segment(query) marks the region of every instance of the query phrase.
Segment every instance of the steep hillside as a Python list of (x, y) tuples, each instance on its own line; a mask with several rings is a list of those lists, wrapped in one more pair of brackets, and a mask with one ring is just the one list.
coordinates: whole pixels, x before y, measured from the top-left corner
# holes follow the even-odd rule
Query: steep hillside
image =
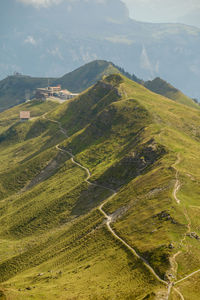
[[(180, 296), (187, 300), (198, 300), (199, 292), (198, 277), (200, 268), (199, 251), (199, 188), (200, 176), (199, 172), (200, 114), (198, 110), (186, 106), (149, 91), (144, 87), (119, 74), (106, 77), (74, 99), (59, 106), (27, 123), (14, 122), (1, 133), (0, 156), (1, 160), (0, 173), (1, 182), (0, 191), (0, 258), (0, 286), (2, 297), (13, 300), (38, 299), (137, 299), (177, 300)], [(11, 109), (10, 118), (14, 120)]]
[(110, 62), (103, 60), (95, 60), (79, 68), (74, 71), (67, 74), (55, 81), (55, 84), (60, 84), (65, 88), (69, 89), (70, 91), (77, 92), (81, 92), (90, 87), (105, 76), (107, 76), (113, 74), (117, 74), (119, 73), (139, 83), (142, 83), (142, 80), (138, 79), (134, 74), (132, 75), (127, 72), (122, 68)]
[(173, 100), (191, 107), (199, 109), (199, 105), (193, 100), (185, 95), (180, 91), (167, 82), (160, 78), (155, 78), (154, 80), (145, 82), (144, 85), (146, 88), (156, 93), (164, 96), (168, 98)]
[(81, 92), (94, 84), (104, 76), (116, 73), (121, 73), (125, 75), (138, 82), (142, 82), (135, 75), (131, 75), (126, 72), (122, 69), (114, 65), (110, 62), (105, 61), (101, 60), (97, 60), (84, 65), (81, 67), (67, 74), (60, 78), (36, 78), (28, 76), (24, 76), (20, 75), (9, 76), (0, 82), (0, 111), (6, 110), (10, 107), (17, 105), (24, 102), (25, 100), (34, 98), (35, 89), (39, 87), (45, 87), (49, 84), (52, 85), (56, 85), (61, 84), (62, 88), (70, 90), (72, 92)]
[(115, 68), (112, 63), (106, 62), (108, 61), (97, 60), (83, 66), (79, 68), (74, 71), (67, 74), (57, 80), (57, 83), (62, 85), (63, 88), (66, 88), (74, 92), (81, 92), (94, 84), (104, 76), (116, 73), (120, 73), (116, 66)]

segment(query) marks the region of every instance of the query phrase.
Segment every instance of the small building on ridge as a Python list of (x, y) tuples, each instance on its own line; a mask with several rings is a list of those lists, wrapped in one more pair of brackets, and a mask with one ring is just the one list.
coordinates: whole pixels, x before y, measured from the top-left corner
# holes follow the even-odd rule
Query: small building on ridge
[(30, 111), (20, 111), (20, 120), (22, 121), (26, 121), (30, 120), (31, 115), (30, 117)]

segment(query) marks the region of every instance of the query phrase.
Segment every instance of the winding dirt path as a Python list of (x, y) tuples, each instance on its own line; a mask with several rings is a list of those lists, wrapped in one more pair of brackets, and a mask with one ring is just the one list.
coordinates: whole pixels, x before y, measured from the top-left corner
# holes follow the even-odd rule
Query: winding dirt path
[(177, 203), (180, 204), (180, 200), (177, 196), (177, 194), (181, 186), (180, 182), (178, 178), (179, 172), (176, 167), (180, 162), (181, 161), (180, 154), (178, 154), (177, 160), (173, 166), (173, 167), (176, 172), (176, 180), (173, 192), (173, 196)]
[[(58, 151), (61, 151), (66, 153), (71, 157), (71, 161), (76, 165), (81, 168), (86, 172), (87, 176), (85, 180), (89, 185), (97, 186), (105, 189), (110, 191), (113, 194), (105, 200), (98, 208), (101, 213), (102, 213), (106, 220), (106, 225), (109, 231), (112, 235), (114, 237), (118, 240), (136, 257), (143, 263), (150, 272), (160, 283), (164, 284), (167, 288), (166, 300), (168, 300), (171, 294), (172, 289), (178, 294), (181, 300), (184, 300), (184, 297), (178, 289), (173, 286), (185, 280), (199, 272), (200, 272), (200, 269), (175, 282), (171, 281), (166, 281), (161, 278), (150, 265), (147, 260), (146, 260), (136, 252), (136, 250), (132, 247), (124, 240), (112, 229), (111, 225), (112, 221), (112, 217), (107, 214), (103, 208), (106, 203), (110, 200), (117, 195), (117, 191), (102, 185), (95, 184), (89, 181), (91, 174), (88, 168), (85, 167), (79, 163), (74, 159), (74, 155), (70, 152), (61, 148), (58, 144), (56, 147)], [(176, 200), (177, 204), (180, 204), (180, 199), (176, 196), (181, 186), (179, 179), (179, 172), (176, 167), (181, 161), (180, 154), (178, 154), (177, 160), (173, 166), (176, 172), (176, 180), (173, 192), (174, 199)], [(60, 132), (64, 134), (67, 139), (68, 137), (67, 132), (62, 126), (60, 122), (46, 118), (46, 115), (42, 116), (50, 121), (58, 124)], [(187, 233), (191, 231), (191, 222), (186, 210), (185, 216), (188, 221), (188, 230), (185, 234), (183, 240), (180, 242), (183, 243), (186, 237)], [(177, 273), (178, 265), (176, 261), (176, 257), (182, 252), (180, 251), (173, 256), (174, 264), (176, 265), (175, 269)]]
[[(173, 196), (177, 203), (178, 204), (182, 203), (181, 202), (179, 198), (178, 199), (177, 194), (181, 186), (180, 182), (178, 178), (179, 176), (179, 172), (176, 167), (180, 162), (181, 161), (180, 154), (178, 154), (177, 160), (173, 166), (176, 172), (176, 180), (173, 192)], [(174, 290), (179, 296), (181, 300), (184, 300), (184, 297), (180, 291), (174, 287), (174, 285), (176, 285), (186, 280), (196, 274), (200, 272), (200, 269), (196, 270), (198, 271), (193, 272), (181, 279), (173, 283), (173, 288)], [(191, 232), (191, 218), (190, 220), (186, 207), (184, 213), (186, 219), (188, 223), (187, 226), (187, 230), (183, 238), (180, 242), (180, 246), (182, 247), (184, 242), (185, 242), (187, 235), (187, 234)], [(176, 261), (176, 257), (183, 251), (179, 251), (173, 256), (172, 260), (173, 259), (175, 266), (175, 274), (177, 274), (178, 265)]]
[[(171, 283), (162, 279), (155, 271), (150, 265), (147, 260), (146, 260), (136, 252), (136, 250), (132, 247), (115, 232), (112, 228), (110, 224), (112, 223), (112, 216), (110, 216), (105, 212), (103, 208), (106, 203), (110, 200), (117, 195), (117, 191), (102, 185), (95, 184), (89, 181), (90, 177), (91, 179), (91, 174), (88, 168), (85, 167), (76, 161), (75, 162), (74, 155), (70, 152), (69, 151), (62, 149), (58, 144), (56, 147), (57, 150), (67, 153), (71, 158), (71, 161), (76, 165), (81, 168), (86, 172), (87, 176), (88, 177), (84, 180), (90, 185), (97, 186), (110, 191), (113, 194), (105, 200), (98, 208), (101, 213), (102, 213), (106, 220), (106, 225), (110, 233), (126, 247), (132, 254), (143, 262), (143, 263), (148, 269), (153, 276), (160, 282), (168, 287), (168, 291), (170, 289), (171, 291)], [(62, 127), (60, 122), (54, 120), (48, 119), (44, 116), (47, 120), (51, 121), (58, 124), (59, 126), (60, 131), (64, 134), (67, 139), (68, 137), (66, 130)], [(168, 300), (169, 296), (168, 292), (166, 299), (167, 300)]]
[[(180, 154), (180, 152), (177, 157), (177, 159), (174, 165), (172, 166), (176, 172), (175, 179), (176, 177), (176, 179), (173, 191), (173, 196), (179, 206), (180, 202), (181, 203), (180, 199), (177, 196), (177, 194), (181, 186), (179, 179), (179, 172), (177, 168), (176, 167), (180, 162), (181, 161)], [(172, 273), (173, 271), (176, 277), (177, 275), (178, 267), (178, 263), (176, 262), (176, 258), (180, 253), (181, 255), (182, 251), (177, 251), (179, 252), (175, 253), (171, 260), (174, 265), (174, 267), (172, 264)], [(181, 300), (184, 300), (184, 298), (180, 291), (174, 287), (175, 283), (174, 282), (172, 283), (173, 289), (179, 296)], [(183, 239), (180, 241), (180, 245), (182, 246), (184, 241), (185, 241), (188, 231), (184, 234), (184, 235)], [(190, 229), (190, 225), (187, 226), (189, 226), (188, 229), (189, 231)], [(187, 223), (190, 224), (191, 224), (191, 222)], [(188, 215), (187, 216), (189, 219)], [(172, 287), (171, 288), (172, 290)], [(170, 292), (171, 294), (171, 291)]]
[(174, 286), (174, 291), (179, 295), (181, 300), (185, 300), (183, 296), (180, 291), (176, 288)]
[(147, 261), (136, 252), (134, 248), (133, 248), (125, 241), (112, 229), (110, 225), (112, 222), (112, 216), (109, 216), (103, 209), (104, 205), (110, 200), (117, 195), (117, 192), (114, 190), (109, 188), (102, 185), (98, 185), (91, 182), (89, 180), (91, 176), (91, 174), (88, 168), (85, 167), (79, 163), (74, 160), (74, 156), (69, 152), (66, 150), (64, 150), (57, 145), (56, 148), (60, 151), (66, 152), (67, 154), (71, 156), (71, 161), (79, 167), (86, 171), (87, 177), (85, 180), (89, 185), (97, 186), (110, 191), (113, 194), (103, 202), (98, 208), (101, 213), (102, 213), (106, 220), (106, 225), (111, 234), (117, 239), (133, 253), (138, 259), (142, 260), (142, 261), (144, 264), (154, 276), (157, 280), (166, 285), (170, 284), (168, 282), (163, 280), (159, 277), (154, 270)]
[(181, 283), (181, 282), (186, 280), (187, 279), (200, 272), (200, 269), (194, 272), (179, 280), (174, 283), (175, 285)]
[[(97, 186), (105, 189), (110, 191), (113, 194), (105, 200), (98, 208), (101, 213), (102, 213), (106, 220), (106, 225), (109, 231), (112, 235), (114, 237), (118, 240), (136, 257), (141, 261), (155, 278), (161, 283), (167, 286), (166, 298), (162, 300), (168, 300), (171, 294), (172, 289), (178, 294), (181, 300), (185, 300), (184, 297), (178, 289), (174, 285), (178, 284), (183, 281), (200, 272), (200, 269), (175, 282), (176, 281), (166, 281), (161, 278), (150, 265), (147, 260), (146, 260), (136, 252), (136, 250), (132, 247), (124, 240), (112, 229), (111, 225), (112, 221), (112, 217), (107, 214), (103, 208), (106, 203), (110, 200), (117, 195), (117, 191), (102, 185), (95, 184), (89, 181), (91, 174), (88, 168), (85, 167), (79, 163), (74, 160), (74, 155), (70, 152), (61, 148), (58, 144), (56, 147), (58, 151), (61, 151), (66, 153), (71, 157), (71, 161), (76, 165), (81, 168), (86, 172), (87, 176), (85, 180), (89, 185)], [(177, 205), (181, 203), (180, 199), (176, 196), (181, 186), (179, 179), (179, 172), (176, 167), (181, 161), (180, 154), (178, 154), (177, 160), (173, 166), (173, 167), (176, 172), (176, 180), (173, 191), (173, 196), (177, 203)], [(67, 132), (62, 126), (60, 122), (46, 118), (46, 114), (44, 114), (43, 117), (52, 122), (58, 124), (60, 132), (67, 138), (68, 138)], [(185, 241), (187, 233), (191, 231), (191, 221), (188, 215), (187, 211), (184, 212), (185, 216), (188, 222), (188, 230), (185, 234), (183, 240), (182, 238), (181, 245)], [(174, 262), (175, 266), (175, 271), (177, 274), (178, 265), (176, 261), (176, 257), (182, 252), (178, 251), (173, 257)]]

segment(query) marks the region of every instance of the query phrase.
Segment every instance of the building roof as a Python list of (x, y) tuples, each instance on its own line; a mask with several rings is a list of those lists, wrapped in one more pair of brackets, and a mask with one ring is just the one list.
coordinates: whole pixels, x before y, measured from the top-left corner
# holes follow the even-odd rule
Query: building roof
[(38, 88), (35, 90), (42, 91), (46, 91), (59, 90), (60, 91), (61, 90), (61, 86), (60, 85), (58, 86), (53, 87), (55, 86), (51, 86), (43, 88)]
[(48, 89), (55, 90), (61, 90), (61, 86), (60, 85), (58, 86), (49, 86)]
[(20, 119), (30, 119), (30, 111), (20, 111)]
[(61, 90), (61, 93), (64, 94), (71, 95), (71, 92), (66, 89), (65, 90)]
[(38, 91), (48, 91), (48, 88), (37, 88)]

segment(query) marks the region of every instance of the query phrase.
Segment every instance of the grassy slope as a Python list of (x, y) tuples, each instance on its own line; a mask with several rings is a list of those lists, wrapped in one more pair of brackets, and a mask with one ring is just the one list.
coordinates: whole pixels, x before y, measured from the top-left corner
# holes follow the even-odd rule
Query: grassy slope
[(31, 118), (35, 118), (38, 117), (52, 109), (57, 108), (55, 107), (59, 105), (55, 102), (49, 101), (42, 102), (44, 101), (36, 100), (32, 100), (34, 101), (27, 102), (16, 106), (12, 108), (0, 113), (0, 133), (8, 129), (11, 125), (17, 123), (15, 122), (19, 120), (19, 115), (20, 111), (30, 111), (31, 113)]
[(88, 88), (94, 84), (104, 76), (106, 76), (115, 73), (120, 73), (120, 72), (117, 67), (115, 67), (112, 63), (102, 60), (96, 60), (98, 61), (93, 61), (79, 68), (74, 71), (69, 73), (58, 79), (55, 83), (61, 84), (63, 88), (69, 89), (70, 91), (75, 92), (81, 92)]
[[(46, 166), (51, 157), (57, 155), (57, 153), (54, 149), (50, 149), (52, 145), (57, 141), (63, 140), (60, 135), (52, 137), (56, 129), (55, 125), (44, 119), (40, 116), (55, 108), (58, 105), (52, 102), (31, 101), (27, 103), (17, 106), (1, 114), (2, 133), (0, 135), (1, 162), (0, 171), (1, 184), (0, 185), (0, 198), (4, 197), (15, 192), (23, 187), (25, 183), (29, 181), (36, 174)], [(28, 122), (19, 122), (19, 111), (29, 109), (33, 118), (33, 119)], [(50, 150), (45, 152), (46, 148)]]
[[(32, 135), (31, 139), (11, 140), (8, 129), (7, 138), (1, 145), (2, 169), (7, 165), (11, 171), (10, 162), (14, 148), (23, 149), (22, 155), (18, 157), (20, 168), (16, 163), (17, 178), (22, 177), (24, 181), (18, 186), (19, 190), (25, 183), (24, 169), (30, 170), (31, 161), (41, 161), (41, 165), (49, 162), (49, 155), (55, 159), (55, 148), (49, 147), (60, 140), (62, 146), (72, 150), (78, 160), (92, 171), (92, 180), (118, 190), (118, 194), (106, 206), (106, 211), (115, 214), (116, 222), (112, 225), (119, 234), (149, 260), (151, 264), (162, 277), (170, 267), (168, 257), (176, 253), (179, 243), (187, 229), (187, 221), (184, 215), (184, 209), (190, 205), (198, 205), (199, 181), (199, 127), (200, 113), (195, 109), (189, 109), (182, 105), (150, 92), (141, 86), (121, 76), (110, 76), (76, 99), (62, 105), (47, 116), (60, 120), (71, 138), (62, 141), (65, 136), (59, 136), (49, 144), (48, 139), (58, 131), (58, 126), (46, 120), (40, 120), (48, 123), (48, 136), (42, 132), (39, 136)], [(0, 233), (2, 248), (0, 270), (1, 281), (9, 280), (2, 284), (6, 294), (11, 299), (64, 299), (133, 299), (143, 299), (147, 294), (153, 299), (160, 285), (138, 261), (119, 243), (113, 239), (102, 223), (103, 217), (96, 208), (100, 202), (108, 196), (108, 191), (95, 187), (89, 187), (83, 180), (86, 175), (81, 169), (73, 165), (65, 153), (58, 158), (59, 166), (49, 179), (20, 194), (14, 194), (12, 188), (7, 188), (5, 196), (13, 195), (1, 202)], [(195, 258), (199, 253), (198, 245), (188, 240), (193, 254), (184, 246), (182, 255), (186, 257), (184, 264), (180, 257), (178, 276), (194, 270), (200, 264)], [(171, 195), (175, 180), (175, 172), (172, 166), (176, 160), (178, 152), (181, 156), (181, 162), (178, 166), (182, 185), (181, 191), (178, 195), (182, 200), (179, 207)], [(196, 217), (192, 225), (198, 233), (198, 209), (195, 209)], [(35, 150), (28, 154), (31, 140), (37, 146)], [(166, 211), (171, 218), (163, 218), (161, 212)], [(12, 175), (8, 174), (11, 187), (13, 180)], [(188, 258), (193, 262), (190, 266), (186, 264)], [(35, 120), (33, 127), (38, 126), (39, 120)], [(188, 180), (188, 172), (195, 180)], [(172, 242), (176, 249), (168, 248)], [(23, 128), (22, 132), (29, 131), (29, 128)], [(8, 149), (7, 157), (4, 149)], [(29, 174), (29, 181), (33, 174)]]
[(190, 107), (199, 109), (199, 105), (192, 100), (192, 99), (185, 95), (179, 90), (174, 87), (170, 84), (160, 78), (155, 78), (154, 80), (145, 82), (144, 85), (147, 88), (155, 93), (162, 95), (179, 103), (181, 103), (185, 105)]

